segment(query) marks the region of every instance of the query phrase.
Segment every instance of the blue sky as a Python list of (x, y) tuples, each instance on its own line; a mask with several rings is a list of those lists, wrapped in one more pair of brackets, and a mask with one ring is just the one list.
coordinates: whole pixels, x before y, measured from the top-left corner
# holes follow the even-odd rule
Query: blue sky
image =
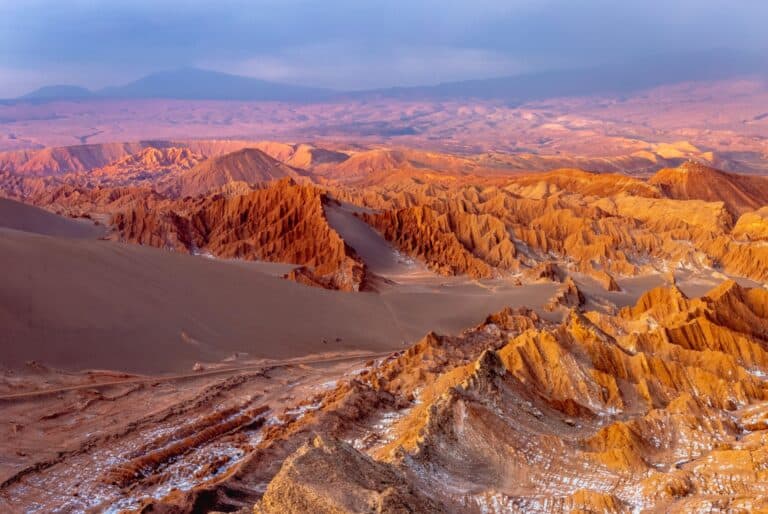
[(721, 48), (742, 49), (763, 52), (768, 48), (768, 37), (763, 26), (768, 18), (768, 0), (642, 0), (441, 0), (323, 0), (220, 0), (216, 1), (142, 0), (0, 0), (0, 97), (14, 96), (44, 84), (78, 84), (93, 88), (122, 83), (156, 70), (196, 66), (278, 81), (346, 89), (423, 84), (625, 60), (644, 55)]

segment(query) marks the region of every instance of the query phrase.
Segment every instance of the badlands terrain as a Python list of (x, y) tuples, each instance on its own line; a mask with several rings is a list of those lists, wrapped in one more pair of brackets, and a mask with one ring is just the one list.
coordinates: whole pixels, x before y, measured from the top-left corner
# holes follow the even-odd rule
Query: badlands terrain
[(11, 103), (0, 106), (3, 135), (0, 169), (0, 508), (4, 512), (470, 512), (768, 512), (768, 185), (765, 141), (768, 116), (754, 110), (766, 91), (759, 81), (671, 85), (618, 98), (557, 99), (508, 106), (483, 100), (464, 103), (386, 99), (318, 105), (158, 100)]
[[(48, 101), (0, 101), (0, 151), (39, 149), (94, 143), (100, 144), (147, 139), (172, 140), (216, 138), (260, 140), (344, 142), (348, 147), (382, 145), (463, 154), (486, 154), (489, 161), (503, 167), (525, 171), (577, 167), (594, 171), (652, 172), (681, 158), (692, 157), (727, 171), (746, 173), (767, 173), (765, 140), (768, 135), (768, 80), (764, 74), (709, 81), (671, 83), (653, 88), (592, 96), (556, 94), (545, 98), (501, 98), (468, 94), (440, 97), (431, 91), (399, 97), (386, 91), (351, 97), (329, 98), (321, 102), (187, 100), (181, 99), (52, 99)], [(23, 160), (25, 153), (5, 159)]]

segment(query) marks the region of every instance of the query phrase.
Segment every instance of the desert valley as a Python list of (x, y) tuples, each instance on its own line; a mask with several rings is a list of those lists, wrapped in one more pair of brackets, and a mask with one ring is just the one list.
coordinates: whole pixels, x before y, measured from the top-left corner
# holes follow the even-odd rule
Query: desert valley
[(0, 202), (2, 278), (3, 424), (1, 501), (11, 510), (176, 512), (243, 509), (258, 512), (357, 512), (372, 508), (385, 512), (624, 511), (641, 508), (686, 512), (709, 504), (736, 510), (765, 508), (768, 366), (768, 177), (715, 170), (702, 154), (688, 155), (692, 144), (669, 144), (654, 173), (647, 166), (604, 173), (573, 168), (524, 170), (515, 154), (453, 153), (376, 145), (193, 139), (84, 145), (0, 153), (3, 198)]
[[(72, 4), (73, 14), (55, 9), (38, 18), (67, 20), (66, 29), (29, 19), (1, 27), (29, 62), (12, 72), (0, 43), (0, 93), (15, 83), (43, 86), (0, 103), (0, 513), (472, 513), (768, 513), (768, 70), (761, 48), (694, 51), (700, 44), (641, 59), (617, 31), (597, 44), (555, 15), (551, 40), (523, 30), (519, 40), (506, 6), (493, 16), (453, 5), (414, 14), (404, 5), (392, 29), (362, 8), (335, 13), (338, 1), (300, 15), (326, 20), (302, 27), (297, 8), (236, 9), (238, 20), (217, 18), (225, 8), (191, 20), (200, 5), (99, 7)], [(312, 36), (314, 30), (332, 32), (332, 42), (285, 47), (273, 56), (256, 52), (259, 73), (303, 77), (286, 83), (191, 66), (240, 69), (240, 48), (267, 52), (271, 41)], [(413, 33), (410, 14), (429, 37), (464, 36), (478, 19), (487, 20), (471, 46), (451, 52), (429, 39), (421, 50), (393, 43)], [(663, 24), (641, 39), (674, 47), (670, 28), (704, 23), (670, 7)], [(94, 86), (49, 85), (48, 74), (92, 78)], [(202, 50), (222, 43), (230, 30), (235, 41), (212, 57)], [(540, 60), (549, 64), (505, 76), (500, 72)], [(312, 78), (359, 84), (336, 88), (314, 85)], [(140, 29), (126, 13), (134, 8), (149, 16)], [(345, 24), (344, 45), (337, 24), (362, 14), (365, 22)], [(641, 22), (619, 10), (623, 30)], [(119, 42), (99, 48), (92, 41), (110, 39), (110, 25)], [(148, 72), (134, 81), (119, 81), (135, 69)], [(500, 48), (509, 39), (525, 56)], [(462, 14), (461, 24), (448, 23), (452, 11)], [(554, 61), (541, 57), (556, 46)]]

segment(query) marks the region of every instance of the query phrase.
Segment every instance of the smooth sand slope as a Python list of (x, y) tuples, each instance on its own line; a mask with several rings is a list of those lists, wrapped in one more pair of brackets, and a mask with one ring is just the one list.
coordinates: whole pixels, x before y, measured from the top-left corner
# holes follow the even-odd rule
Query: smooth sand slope
[(5, 198), (0, 198), (0, 227), (14, 229), (39, 234), (72, 238), (94, 239), (106, 233), (104, 227), (94, 225), (90, 220), (78, 220), (62, 217), (44, 210)]
[(105, 368), (148, 373), (189, 370), (195, 361), (217, 361), (237, 352), (248, 352), (251, 357), (282, 358), (311, 354), (355, 350), (385, 351), (400, 348), (431, 330), (455, 332), (479, 322), (488, 314), (504, 306), (543, 303), (555, 288), (547, 283), (523, 288), (500, 284), (496, 292), (475, 284), (454, 282), (452, 286), (419, 287), (417, 291), (394, 288), (385, 294), (340, 292), (310, 288), (261, 273), (238, 263), (189, 256), (150, 248), (102, 241), (74, 240), (0, 229), (0, 332), (0, 362), (14, 368), (29, 360), (67, 369)]
[(422, 265), (415, 263), (407, 265), (403, 258), (398, 258), (394, 248), (369, 225), (362, 220), (354, 216), (356, 208), (352, 206), (338, 206), (331, 204), (324, 207), (328, 222), (356, 252), (365, 262), (369, 270), (377, 274), (388, 277), (393, 277), (418, 271), (427, 269)]

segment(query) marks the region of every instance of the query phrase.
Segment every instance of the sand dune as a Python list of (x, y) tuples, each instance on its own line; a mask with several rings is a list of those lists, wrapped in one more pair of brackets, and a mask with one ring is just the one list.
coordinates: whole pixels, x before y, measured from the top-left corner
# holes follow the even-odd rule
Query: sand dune
[(105, 233), (104, 227), (95, 226), (90, 220), (76, 220), (55, 215), (44, 210), (8, 199), (0, 198), (0, 227), (45, 235), (75, 238), (95, 239)]
[(330, 204), (324, 207), (326, 216), (329, 224), (355, 251), (363, 260), (371, 272), (391, 278), (424, 269), (424, 266), (410, 259), (406, 261), (404, 257), (399, 257), (394, 248), (369, 225), (354, 215), (355, 210), (354, 206), (338, 206)]
[(195, 361), (219, 360), (238, 350), (257, 357), (282, 358), (330, 351), (357, 350), (385, 351), (398, 348), (434, 329), (453, 333), (480, 320), (489, 312), (506, 305), (543, 304), (555, 287), (548, 283), (525, 288), (505, 286), (493, 293), (472, 283), (456, 282), (454, 287), (422, 286), (417, 290), (395, 289), (384, 295), (369, 293), (353, 294), (305, 287), (258, 272), (253, 267), (137, 246), (101, 241), (85, 241), (48, 237), (0, 228), (0, 322), (0, 361), (14, 368), (32, 359), (54, 366), (71, 369), (104, 368), (138, 372), (161, 372), (190, 369)]

